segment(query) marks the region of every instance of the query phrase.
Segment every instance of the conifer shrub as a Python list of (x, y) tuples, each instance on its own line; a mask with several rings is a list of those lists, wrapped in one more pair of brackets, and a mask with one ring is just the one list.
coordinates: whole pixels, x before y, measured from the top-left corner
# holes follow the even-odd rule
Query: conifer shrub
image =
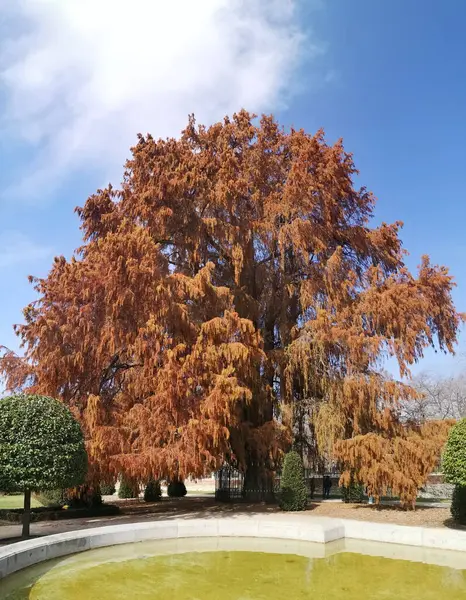
[(466, 524), (466, 418), (463, 418), (454, 425), (450, 430), (444, 453), (442, 459), (442, 466), (446, 482), (456, 485), (455, 486), (452, 498), (451, 513), (454, 520), (462, 524)]
[(307, 503), (307, 490), (304, 478), (304, 472), (301, 458), (297, 452), (291, 451), (285, 456), (281, 481), (280, 490), (279, 501), (281, 509), (285, 511), (300, 511), (305, 510)]
[(124, 477), (122, 477), (119, 488), (118, 492), (118, 496), (120, 499), (124, 499), (139, 498), (139, 489), (137, 485), (132, 481)]
[(453, 491), (451, 507), (451, 514), (454, 520), (461, 524), (466, 525), (466, 486), (456, 485)]
[(116, 489), (114, 481), (110, 483), (106, 482), (102, 482), (100, 485), (100, 490), (102, 495), (106, 495), (106, 496), (115, 494)]
[(451, 427), (443, 455), (442, 460), (442, 466), (446, 481), (455, 485), (466, 486), (466, 418), (463, 418)]
[(348, 503), (362, 503), (364, 499), (364, 486), (358, 482), (352, 477), (348, 486), (341, 486), (340, 488), (343, 502)]
[(148, 482), (144, 491), (144, 502), (155, 502), (161, 499), (162, 493), (160, 482), (161, 481), (152, 479)]
[(169, 483), (167, 489), (167, 493), (169, 497), (182, 497), (186, 496), (187, 492), (186, 486), (183, 481), (178, 480), (174, 480)]

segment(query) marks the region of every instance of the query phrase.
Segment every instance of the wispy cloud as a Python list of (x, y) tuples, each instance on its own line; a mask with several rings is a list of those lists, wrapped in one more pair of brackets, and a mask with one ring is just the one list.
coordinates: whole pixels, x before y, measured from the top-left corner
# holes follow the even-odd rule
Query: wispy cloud
[(10, 36), (1, 42), (0, 80), (6, 93), (7, 103), (3, 127), (10, 136), (36, 149), (30, 173), (16, 192), (27, 196), (40, 189), (42, 193), (79, 167), (96, 167), (103, 175), (111, 177), (118, 173), (137, 132), (150, 132), (157, 136), (177, 135), (186, 123), (188, 113), (195, 112), (200, 121), (210, 122), (243, 107), (257, 112), (275, 109), (284, 104), (293, 88), (293, 76), (301, 58), (319, 50), (309, 31), (302, 32), (298, 11), (301, 0), (131, 0), (23, 0), (16, 2), (0, 0), (2, 14), (8, 15)]
[(49, 258), (53, 252), (51, 248), (44, 246), (35, 242), (22, 233), (15, 231), (7, 231), (5, 232), (0, 232), (0, 269), (12, 267), (21, 263), (27, 263), (32, 264), (45, 258)]

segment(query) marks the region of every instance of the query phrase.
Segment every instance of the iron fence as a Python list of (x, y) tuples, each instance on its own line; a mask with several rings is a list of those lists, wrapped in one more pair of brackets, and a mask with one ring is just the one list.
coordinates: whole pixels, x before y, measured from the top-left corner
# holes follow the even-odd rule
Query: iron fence
[[(245, 481), (244, 473), (233, 467), (229, 466), (225, 466), (215, 474), (215, 496), (217, 500), (225, 502), (235, 501), (264, 502), (276, 502), (281, 480), (281, 471), (276, 471), (266, 484), (252, 487), (247, 485)], [(324, 492), (323, 487), (323, 476), (310, 469), (304, 469), (304, 477), (310, 498), (319, 497), (323, 497)], [(333, 496), (341, 496), (341, 492), (338, 484), (340, 473), (331, 472), (332, 487), (331, 490)]]

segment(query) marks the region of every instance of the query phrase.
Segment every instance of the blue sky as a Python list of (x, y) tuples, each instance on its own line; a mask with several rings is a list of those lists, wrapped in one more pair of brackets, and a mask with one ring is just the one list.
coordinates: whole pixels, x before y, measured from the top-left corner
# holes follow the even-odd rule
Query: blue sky
[[(379, 0), (249, 0), (207, 0), (202, 3), (179, 0), (167, 4), (143, 0), (50, 0), (40, 3), (28, 0), (20, 4), (0, 0), (0, 183), (0, 288), (1, 294), (0, 343), (17, 347), (10, 325), (21, 320), (21, 309), (34, 295), (26, 279), (28, 274), (45, 275), (55, 254), (69, 255), (80, 242), (78, 221), (72, 210), (99, 186), (120, 180), (123, 162), (138, 130), (158, 136), (175, 135), (185, 126), (187, 113), (195, 112), (201, 122), (211, 122), (239, 108), (275, 113), (282, 123), (314, 131), (323, 126), (330, 142), (343, 137), (347, 150), (353, 152), (361, 182), (377, 195), (376, 221), (404, 220), (403, 241), (410, 254), (408, 264), (414, 269), (423, 253), (429, 253), (434, 262), (448, 265), (457, 280), (455, 298), (459, 310), (466, 310), (466, 244), (463, 233), (466, 214), (463, 183), (464, 141), (466, 137), (465, 4), (462, 0)], [(417, 370), (433, 370), (443, 375), (464, 369), (464, 359), (439, 356), (429, 351)], [(458, 352), (463, 352), (464, 334)]]

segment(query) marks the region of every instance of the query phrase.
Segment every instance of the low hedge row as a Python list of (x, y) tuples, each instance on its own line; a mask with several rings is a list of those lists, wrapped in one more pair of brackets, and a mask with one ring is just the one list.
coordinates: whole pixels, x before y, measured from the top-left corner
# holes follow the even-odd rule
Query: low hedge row
[[(103, 516), (113, 516), (120, 513), (120, 508), (115, 505), (101, 505), (103, 506), (93, 508), (59, 509), (55, 507), (39, 507), (31, 510), (31, 522), (60, 520), (65, 519), (85, 518)], [(20, 523), (22, 520), (23, 509), (0, 509), (0, 520), (16, 523)]]

